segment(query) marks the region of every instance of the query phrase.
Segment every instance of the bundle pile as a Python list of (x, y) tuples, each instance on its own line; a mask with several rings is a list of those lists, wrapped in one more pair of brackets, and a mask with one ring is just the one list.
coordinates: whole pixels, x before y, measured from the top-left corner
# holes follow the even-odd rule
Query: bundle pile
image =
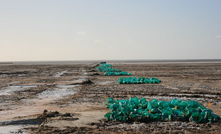
[(129, 78), (125, 77), (122, 77), (118, 79), (118, 84), (135, 84), (150, 83), (159, 83), (162, 81), (156, 78), (151, 77), (150, 79), (143, 77), (137, 77), (139, 78), (133, 77), (127, 77)]
[(99, 72), (107, 72), (103, 74), (106, 75), (110, 75), (108, 76), (113, 75), (133, 75), (130, 73), (126, 72), (122, 72), (121, 69), (117, 70), (113, 68), (111, 64), (101, 63), (100, 66), (97, 66), (96, 69), (98, 69)]
[(147, 102), (145, 98), (140, 99), (140, 101), (138, 97), (133, 98), (128, 99), (130, 100), (116, 100), (116, 101), (111, 98), (107, 98), (105, 105), (106, 105), (106, 108), (110, 108), (110, 113), (107, 113), (104, 117), (108, 119), (109, 120), (115, 121), (117, 120), (123, 122), (128, 121), (132, 121), (137, 120), (146, 122), (155, 121), (171, 121), (177, 120), (184, 121), (188, 121), (200, 123), (209, 122), (217, 122), (220, 118), (219, 116), (214, 114), (213, 111), (204, 107), (199, 103), (193, 100), (185, 101), (174, 99), (171, 101), (157, 101), (159, 100), (155, 99), (152, 101), (148, 101)]
[(113, 66), (110, 64), (106, 64), (102, 63), (104, 64), (100, 64), (100, 66), (97, 66), (96, 69), (98, 69), (99, 72), (121, 72), (121, 70), (119, 70), (121, 69), (117, 70), (111, 67)]
[(104, 73), (104, 75), (132, 75), (132, 73), (124, 72), (108, 72)]

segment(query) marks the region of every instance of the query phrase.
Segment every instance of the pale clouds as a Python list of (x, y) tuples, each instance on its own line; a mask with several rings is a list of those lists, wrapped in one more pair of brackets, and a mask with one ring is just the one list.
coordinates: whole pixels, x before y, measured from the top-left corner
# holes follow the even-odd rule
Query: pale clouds
[(214, 36), (216, 37), (214, 38), (221, 39), (221, 35), (216, 35), (218, 36)]
[(102, 41), (98, 40), (94, 40), (95, 43), (104, 43)]
[(77, 34), (80, 35), (86, 34), (86, 32), (84, 31), (78, 31)]
[(129, 43), (130, 42), (134, 41), (132, 39), (128, 39)]

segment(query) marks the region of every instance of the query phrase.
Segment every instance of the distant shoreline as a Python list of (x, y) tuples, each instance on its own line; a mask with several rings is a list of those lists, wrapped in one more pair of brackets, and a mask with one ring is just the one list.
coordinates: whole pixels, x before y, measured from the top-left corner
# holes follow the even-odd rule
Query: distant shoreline
[(161, 64), (177, 63), (221, 63), (221, 59), (191, 59), (193, 60), (187, 59), (183, 59), (185, 60), (85, 60), (67, 61), (23, 61), (5, 62), (0, 62), (0, 64), (12, 64), (16, 65), (33, 64), (66, 64), (90, 64), (103, 62), (114, 63), (133, 64), (155, 64), (153, 63), (159, 64), (157, 63)]
[(0, 64), (13, 64), (13, 62), (0, 62)]

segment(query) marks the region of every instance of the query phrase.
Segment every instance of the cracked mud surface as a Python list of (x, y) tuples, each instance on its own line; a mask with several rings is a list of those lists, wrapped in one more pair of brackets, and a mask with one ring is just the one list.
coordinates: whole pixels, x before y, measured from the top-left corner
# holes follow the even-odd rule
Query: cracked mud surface
[[(105, 107), (105, 96), (117, 99), (126, 99), (128, 94), (132, 97), (138, 96), (139, 98), (143, 97), (149, 100), (155, 99), (162, 100), (171, 100), (175, 98), (185, 100), (193, 99), (199, 102), (204, 106), (208, 108), (208, 102), (212, 103), (209, 109), (213, 110), (215, 114), (221, 116), (221, 63), (207, 63), (151, 64), (124, 64), (116, 63), (112, 65), (116, 69), (120, 69), (132, 73), (134, 77), (156, 77), (163, 81), (159, 84), (117, 84), (118, 78), (123, 76), (103, 76), (103, 73), (98, 72), (89, 64), (57, 65), (0, 65), (0, 133), (12, 132), (29, 133), (221, 133), (221, 122), (213, 123), (197, 123), (172, 121), (170, 122), (152, 122), (148, 123), (140, 122), (130, 122), (124, 123), (107, 121), (103, 116), (109, 111)], [(45, 109), (52, 112), (57, 111), (62, 114), (70, 113), (71, 117), (56, 116), (43, 119), (38, 118)]]

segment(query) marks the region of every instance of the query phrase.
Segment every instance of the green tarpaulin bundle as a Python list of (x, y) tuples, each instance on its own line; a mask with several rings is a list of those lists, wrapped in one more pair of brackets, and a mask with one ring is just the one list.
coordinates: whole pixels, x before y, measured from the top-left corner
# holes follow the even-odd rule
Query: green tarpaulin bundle
[(99, 65), (102, 65), (100, 66), (107, 67), (112, 67), (112, 65), (110, 64), (103, 63)]
[(117, 70), (113, 68), (111, 64), (101, 63), (100, 65), (95, 68), (98, 69), (99, 72), (107, 72), (103, 74), (105, 75), (109, 75), (107, 76), (116, 75), (114, 76), (119, 75), (133, 75), (130, 73), (126, 72), (122, 72), (121, 69)]
[(127, 77), (129, 78), (125, 77), (122, 77), (118, 79), (118, 84), (135, 84), (150, 83), (159, 83), (162, 81), (156, 78), (151, 77), (150, 79), (143, 77), (137, 77), (139, 78), (133, 77)]
[(158, 101), (157, 99), (153, 99), (153, 101), (148, 101), (147, 102), (145, 98), (140, 99), (140, 101), (138, 97), (132, 98), (130, 96), (130, 99), (116, 100), (116, 101), (111, 98), (107, 98), (106, 103), (105, 102), (106, 108), (110, 108), (110, 112), (105, 115), (104, 117), (109, 120), (114, 121), (119, 121), (123, 122), (130, 121), (142, 121), (146, 122), (155, 121), (189, 121), (198, 123), (211, 122), (216, 122), (221, 119), (218, 115), (214, 114), (212, 110), (206, 108), (196, 101), (191, 100), (187, 101), (180, 100), (174, 99), (171, 101)]
[(97, 68), (99, 72), (121, 72), (121, 70), (119, 70), (121, 69), (117, 70), (113, 68), (107, 67), (99, 67)]
[(121, 72), (121, 70), (119, 70), (121, 69), (117, 70), (111, 67), (113, 66), (111, 64), (107, 64), (103, 63), (104, 64), (100, 64), (100, 66), (97, 66), (96, 69), (98, 69), (99, 72)]
[(107, 72), (103, 74), (106, 75), (110, 75), (108, 76), (113, 75), (117, 75), (115, 76), (120, 75), (132, 75), (132, 73), (124, 72)]

